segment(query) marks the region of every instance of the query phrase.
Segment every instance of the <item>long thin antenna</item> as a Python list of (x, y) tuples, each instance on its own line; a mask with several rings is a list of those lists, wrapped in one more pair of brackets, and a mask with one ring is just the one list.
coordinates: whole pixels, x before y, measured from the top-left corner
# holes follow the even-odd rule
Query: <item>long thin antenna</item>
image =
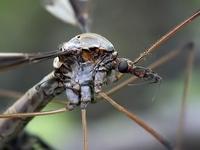
[(176, 146), (176, 150), (182, 150), (183, 140), (184, 134), (183, 136), (184, 132), (185, 123), (186, 111), (186, 106), (188, 95), (189, 87), (189, 83), (191, 79), (192, 73), (192, 69), (194, 58), (194, 48), (193, 43), (189, 49), (189, 54), (186, 66), (186, 74), (184, 83), (183, 98), (182, 96), (181, 107), (180, 114), (179, 125), (177, 131), (177, 137)]
[(163, 137), (152, 128), (148, 125), (142, 120), (134, 114), (130, 112), (123, 107), (117, 103), (111, 98), (104, 93), (99, 93), (101, 96), (115, 108), (119, 111), (126, 115), (126, 116), (132, 120), (145, 130), (149, 133), (161, 143), (165, 148), (169, 150), (173, 150), (173, 149), (170, 143)]
[(19, 113), (5, 114), (0, 115), (0, 118), (18, 118), (27, 117), (42, 116), (47, 115), (51, 115), (59, 113), (62, 113), (68, 111), (68, 109), (66, 108), (62, 108), (60, 109), (49, 111), (38, 112), (28, 113)]
[(83, 138), (84, 150), (88, 150), (88, 136), (87, 121), (87, 116), (86, 112), (87, 114), (86, 109), (81, 109), (82, 122), (83, 132)]
[(176, 33), (188, 24), (192, 22), (195, 19), (200, 16), (200, 10), (198, 10), (198, 11), (193, 14), (193, 15), (186, 19), (182, 22), (176, 26), (167, 33), (154, 43), (151, 47), (147, 49), (142, 53), (141, 53), (139, 57), (134, 60), (134, 64), (138, 63), (139, 61), (148, 55), (152, 52), (162, 44), (170, 38)]

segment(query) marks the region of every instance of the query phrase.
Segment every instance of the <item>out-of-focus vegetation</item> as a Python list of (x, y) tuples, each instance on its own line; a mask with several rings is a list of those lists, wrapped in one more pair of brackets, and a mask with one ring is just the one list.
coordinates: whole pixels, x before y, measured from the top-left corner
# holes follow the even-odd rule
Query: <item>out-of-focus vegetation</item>
[[(200, 1), (196, 0), (167, 0), (145, 0), (141, 1), (123, 0), (91, 0), (91, 13), (92, 31), (103, 35), (109, 39), (114, 45), (120, 56), (132, 59), (136, 58), (141, 52), (170, 29), (200, 8)], [(38, 52), (55, 50), (60, 43), (68, 40), (80, 32), (79, 29), (61, 22), (45, 11), (40, 5), (39, 0), (0, 0), (0, 52)], [(178, 123), (178, 115), (180, 108), (180, 100), (182, 96), (186, 54), (184, 52), (181, 56), (155, 70), (163, 77), (163, 81), (159, 90), (157, 85), (128, 86), (112, 95), (113, 98), (133, 112), (137, 113), (143, 119), (169, 139), (173, 144), (175, 141), (175, 134)], [(91, 149), (127, 150), (138, 149), (162, 149), (162, 146), (138, 126), (134, 124), (122, 115), (113, 109), (110, 105), (103, 102), (88, 106), (89, 128), (89, 141)], [(198, 116), (200, 113), (199, 109), (200, 105), (199, 97), (200, 83), (199, 75), (200, 57), (200, 18), (199, 18), (176, 35), (145, 60), (142, 64), (146, 66), (168, 52), (190, 41), (195, 41), (196, 49), (195, 61), (193, 69), (193, 78), (190, 87), (190, 93), (189, 93), (185, 135), (188, 142), (186, 143), (190, 149), (199, 149), (200, 145), (197, 142), (200, 136), (199, 128), (200, 124), (200, 120)], [(82, 139), (80, 115), (80, 111), (77, 110), (66, 115), (58, 115), (46, 117), (39, 117), (35, 119), (28, 125), (27, 130), (32, 133), (37, 134), (57, 149), (81, 149), (82, 145)], [(0, 74), (0, 88), (14, 90), (24, 92), (36, 83), (53, 69), (51, 60), (42, 63), (20, 67)], [(14, 101), (4, 97), (1, 97), (1, 108), (2, 110), (11, 105)], [(64, 93), (58, 99), (66, 99)], [(55, 110), (56, 106), (52, 105), (48, 107)], [(155, 95), (157, 99), (151, 101)]]

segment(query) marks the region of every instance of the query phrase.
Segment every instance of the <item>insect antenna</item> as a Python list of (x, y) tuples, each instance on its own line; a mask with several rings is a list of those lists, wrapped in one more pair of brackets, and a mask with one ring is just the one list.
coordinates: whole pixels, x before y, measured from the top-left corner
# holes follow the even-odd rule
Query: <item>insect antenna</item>
[(189, 87), (190, 82), (192, 75), (192, 69), (194, 58), (194, 45), (193, 43), (189, 43), (187, 47), (189, 51), (189, 53), (186, 66), (185, 75), (184, 87), (183, 94), (181, 102), (181, 107), (179, 117), (180, 115), (179, 120), (179, 125), (177, 129), (176, 145), (176, 149), (178, 150), (182, 150), (184, 133), (185, 120), (186, 114), (186, 105), (188, 97)]
[(104, 93), (103, 92), (98, 94), (102, 97), (108, 102), (115, 108), (119, 111), (126, 115), (129, 118), (136, 123), (145, 130), (149, 133), (161, 143), (165, 148), (169, 150), (173, 150), (173, 148), (169, 142), (163, 137), (152, 128), (148, 125), (142, 120), (134, 114), (130, 112), (122, 106), (117, 103), (111, 98)]
[(157, 48), (162, 44), (172, 37), (176, 33), (184, 27), (190, 23), (195, 19), (200, 16), (200, 10), (199, 10), (192, 15), (176, 26), (168, 32), (153, 44), (150, 48), (146, 49), (143, 53), (141, 53), (139, 57), (138, 57), (134, 60), (134, 64), (136, 64), (140, 61), (145, 57), (155, 50)]
[(83, 134), (83, 138), (84, 150), (88, 150), (88, 136), (87, 121), (87, 113), (86, 109), (81, 109), (81, 116), (82, 120)]

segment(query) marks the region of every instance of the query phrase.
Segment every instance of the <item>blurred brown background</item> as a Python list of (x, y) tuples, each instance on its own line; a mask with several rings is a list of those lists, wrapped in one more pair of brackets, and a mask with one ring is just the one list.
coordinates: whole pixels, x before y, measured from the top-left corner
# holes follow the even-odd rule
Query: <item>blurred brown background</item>
[[(200, 0), (150, 0), (95, 0), (91, 0), (90, 6), (91, 10), (92, 31), (101, 34), (110, 40), (114, 45), (120, 56), (132, 59), (136, 58), (144, 49), (148, 47), (171, 28), (182, 21), (200, 8)], [(43, 9), (40, 5), (39, 0), (0, 0), (0, 52), (38, 52), (55, 50), (63, 42), (68, 40), (81, 32), (78, 28), (63, 23), (52, 16)], [(120, 90), (112, 95), (113, 98), (143, 119), (173, 143), (175, 143), (175, 135), (178, 124), (180, 106), (180, 102), (182, 95), (185, 64), (187, 54), (185, 52), (172, 61), (155, 70), (164, 78), (160, 88), (156, 84), (149, 85), (149, 84), (138, 86), (128, 86)], [(89, 130), (89, 137), (90, 149), (101, 150), (99, 149), (112, 150), (145, 150), (156, 149), (160, 150), (164, 149), (158, 142), (142, 129), (114, 109), (108, 104), (102, 101), (94, 105), (88, 106)], [(166, 53), (191, 41), (195, 43), (196, 47), (195, 60), (193, 71), (193, 77), (190, 86), (189, 98), (187, 103), (188, 109), (187, 108), (185, 139), (185, 149), (200, 149), (199, 141), (200, 135), (199, 127), (200, 125), (199, 111), (200, 103), (199, 99), (200, 51), (200, 17), (198, 19), (178, 33), (177, 35), (164, 44), (154, 53), (145, 60), (142, 64), (146, 66)], [(82, 149), (82, 135), (80, 117), (80, 111), (76, 110), (65, 115), (65, 114), (46, 117), (39, 117), (35, 119), (28, 125), (27, 130), (38, 135), (57, 149), (74, 149), (72, 150)], [(52, 70), (52, 60), (41, 63), (32, 65), (28, 65), (9, 71), (4, 72), (0, 74), (0, 88), (24, 92), (31, 87)], [(15, 101), (1, 96), (1, 106), (2, 111)], [(64, 94), (57, 98), (63, 100), (66, 98)], [(52, 103), (49, 108), (57, 108)], [(155, 95), (155, 100), (151, 101)]]

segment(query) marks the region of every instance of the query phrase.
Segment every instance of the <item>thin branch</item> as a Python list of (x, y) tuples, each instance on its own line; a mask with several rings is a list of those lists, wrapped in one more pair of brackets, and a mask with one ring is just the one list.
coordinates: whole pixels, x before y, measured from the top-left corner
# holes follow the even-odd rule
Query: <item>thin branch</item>
[(152, 128), (148, 125), (142, 120), (134, 114), (130, 112), (123, 107), (117, 103), (112, 99), (104, 93), (99, 93), (101, 96), (102, 97), (108, 102), (115, 108), (119, 111), (126, 115), (129, 118), (136, 123), (145, 130), (149, 133), (155, 138), (165, 147), (169, 150), (173, 150), (173, 149), (170, 143), (163, 137)]
[(174, 35), (180, 30), (184, 27), (190, 23), (195, 19), (200, 16), (200, 10), (198, 10), (198, 11), (193, 14), (193, 15), (186, 19), (182, 22), (176, 26), (163, 36), (157, 41), (149, 48), (142, 53), (141, 53), (139, 57), (134, 60), (134, 64), (138, 63), (138, 62), (151, 53), (162, 44), (172, 37)]
[(186, 66), (186, 70), (185, 77), (184, 86), (183, 95), (181, 103), (180, 117), (179, 120), (179, 126), (177, 130), (177, 134), (176, 149), (178, 150), (182, 150), (183, 139), (184, 135), (183, 136), (185, 124), (186, 110), (186, 105), (188, 96), (189, 88), (189, 84), (191, 79), (192, 73), (192, 69), (194, 58), (194, 50), (193, 45), (189, 50), (189, 54)]
[(88, 135), (87, 122), (86, 109), (81, 109), (82, 122), (83, 132), (83, 136), (84, 150), (88, 150)]

